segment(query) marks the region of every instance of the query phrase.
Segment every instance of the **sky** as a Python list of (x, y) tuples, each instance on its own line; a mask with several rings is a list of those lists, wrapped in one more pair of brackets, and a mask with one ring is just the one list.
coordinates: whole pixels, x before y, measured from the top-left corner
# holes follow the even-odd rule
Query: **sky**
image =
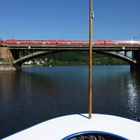
[[(30, 39), (34, 40), (39, 39), (56, 39), (77, 40), (88, 40), (89, 35), (89, 20), (88, 22), (89, 16), (89, 0), (0, 0), (0, 39)], [(139, 9), (140, 4), (140, 0), (93, 0), (94, 13), (93, 34), (94, 34), (93, 39), (96, 40), (104, 40), (102, 39), (111, 40), (134, 40), (132, 39), (140, 40), (140, 7)]]

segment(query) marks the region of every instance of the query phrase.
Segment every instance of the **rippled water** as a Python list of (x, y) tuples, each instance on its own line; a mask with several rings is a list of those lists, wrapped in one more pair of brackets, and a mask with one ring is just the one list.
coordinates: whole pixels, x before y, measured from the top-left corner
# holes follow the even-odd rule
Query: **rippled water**
[[(26, 128), (44, 121), (55, 117), (69, 114), (80, 113), (86, 113), (88, 110), (88, 66), (62, 66), (60, 67), (33, 67), (23, 68), (23, 71), (19, 72), (0, 72), (0, 138), (4, 137)], [(102, 113), (121, 116), (135, 120), (140, 122), (140, 75), (138, 72), (130, 73), (129, 66), (94, 66), (93, 71), (93, 113)]]

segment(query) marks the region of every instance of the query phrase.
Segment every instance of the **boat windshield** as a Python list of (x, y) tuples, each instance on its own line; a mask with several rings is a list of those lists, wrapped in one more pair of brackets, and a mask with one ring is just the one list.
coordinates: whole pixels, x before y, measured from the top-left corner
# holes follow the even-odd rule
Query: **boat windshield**
[(125, 138), (120, 136), (109, 133), (99, 132), (88, 132), (90, 133), (85, 132), (84, 133), (76, 134), (71, 135), (63, 139), (64, 140), (129, 140)]

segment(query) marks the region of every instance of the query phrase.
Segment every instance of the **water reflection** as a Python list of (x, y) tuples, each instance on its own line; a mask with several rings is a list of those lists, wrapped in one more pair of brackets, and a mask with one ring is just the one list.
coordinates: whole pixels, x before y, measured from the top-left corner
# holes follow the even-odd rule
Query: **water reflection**
[(1, 72), (0, 75), (1, 82), (0, 86), (1, 100), (3, 103), (3, 105), (6, 105), (7, 103), (12, 101), (13, 99), (13, 98), (17, 92), (15, 92), (17, 89), (17, 85), (16, 83), (17, 79), (15, 75), (17, 74), (14, 72)]
[[(36, 67), (26, 68), (21, 72), (0, 72), (0, 133), (0, 138), (24, 129), (31, 126), (49, 119), (63, 115), (87, 112), (88, 98), (87, 99), (88, 87), (88, 66), (64, 66), (62, 67)], [(93, 94), (94, 94), (93, 100), (94, 113), (102, 113), (116, 115), (140, 121), (140, 81), (140, 74), (136, 73), (130, 74), (129, 67), (127, 66), (95, 66), (94, 69), (93, 89), (94, 88)]]
[(135, 81), (131, 80), (129, 81), (128, 82), (128, 106), (130, 110), (130, 112), (136, 113), (137, 111), (137, 104), (138, 100), (136, 86)]
[(138, 87), (140, 82), (139, 79), (140, 81), (139, 77), (140, 79), (139, 75), (140, 76), (138, 72), (134, 72), (136, 73), (132, 73), (129, 80), (128, 81), (128, 85), (127, 83), (128, 89), (128, 109), (129, 113), (133, 116), (133, 119), (134, 117), (136, 121), (137, 120), (139, 119), (137, 115), (136, 115), (139, 111), (139, 107), (138, 109), (139, 103), (139, 87)]

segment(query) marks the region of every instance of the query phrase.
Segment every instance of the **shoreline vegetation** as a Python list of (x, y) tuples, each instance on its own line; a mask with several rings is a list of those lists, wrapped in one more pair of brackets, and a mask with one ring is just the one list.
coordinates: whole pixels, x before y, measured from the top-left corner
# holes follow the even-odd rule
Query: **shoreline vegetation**
[[(50, 54), (46, 56), (40, 57), (42, 58), (37, 58), (33, 60), (29, 61), (23, 64), (26, 65), (33, 65), (50, 66), (56, 66), (73, 65), (87, 65), (89, 61), (89, 56), (88, 52), (62, 52), (60, 53)], [(106, 55), (95, 53), (93, 55), (93, 64), (96, 65), (128, 65), (128, 63), (120, 59)]]

